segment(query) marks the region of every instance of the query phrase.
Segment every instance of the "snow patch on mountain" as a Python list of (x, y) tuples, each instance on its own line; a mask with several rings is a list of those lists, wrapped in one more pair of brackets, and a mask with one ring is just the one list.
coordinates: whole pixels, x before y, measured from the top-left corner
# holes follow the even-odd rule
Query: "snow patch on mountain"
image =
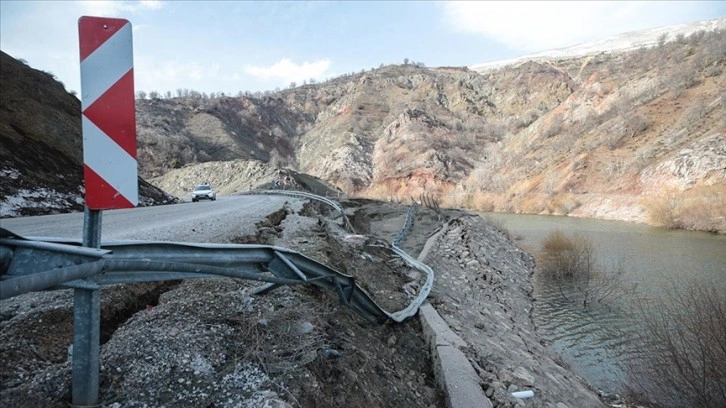
[(629, 51), (644, 47), (649, 47), (657, 45), (663, 35), (666, 42), (673, 41), (682, 36), (687, 37), (696, 32), (707, 31), (726, 30), (726, 16), (716, 19), (656, 28), (652, 29), (619, 34), (608, 38), (564, 48), (545, 51), (516, 58), (471, 65), (469, 68), (478, 72), (482, 72), (525, 61), (582, 57), (583, 56), (604, 53)]

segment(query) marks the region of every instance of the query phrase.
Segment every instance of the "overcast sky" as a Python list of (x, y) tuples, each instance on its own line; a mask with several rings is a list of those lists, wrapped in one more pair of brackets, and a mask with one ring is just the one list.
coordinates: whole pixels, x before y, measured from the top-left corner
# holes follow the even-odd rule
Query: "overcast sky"
[(242, 1), (19, 1), (0, 0), (0, 50), (25, 61), (32, 67), (53, 73), (70, 90), (80, 91), (78, 37), (78, 18), (82, 16), (125, 18), (133, 24), (134, 69), (136, 90), (165, 92), (183, 88), (205, 92), (223, 92), (234, 95), (241, 91), (256, 91), (287, 87), (290, 83), (313, 79), (320, 81), (346, 73), (376, 68), (381, 64), (402, 63), (404, 58), (430, 66), (465, 66), (517, 57), (541, 51), (570, 46), (626, 32), (713, 19), (726, 15), (726, 1), (643, 1), (577, 2), (517, 1), (503, 2), (363, 1), (265, 2)]

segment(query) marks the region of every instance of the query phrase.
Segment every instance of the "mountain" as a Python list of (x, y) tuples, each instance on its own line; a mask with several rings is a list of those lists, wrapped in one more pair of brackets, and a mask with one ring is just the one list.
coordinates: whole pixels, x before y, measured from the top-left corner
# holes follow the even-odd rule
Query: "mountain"
[(155, 184), (176, 194), (192, 186), (166, 183), (164, 175), (173, 166), (181, 173), (200, 162), (238, 158), (273, 163), (324, 179), (349, 194), (384, 199), (407, 199), (425, 194), (438, 198), (444, 205), (491, 211), (562, 214), (653, 223), (678, 228), (720, 231), (726, 230), (726, 143), (724, 67), (726, 43), (722, 20), (619, 36), (600, 44), (605, 51), (594, 53), (592, 44), (519, 60), (495, 69), (456, 67), (428, 68), (418, 65), (392, 65), (327, 81), (263, 94), (215, 98), (191, 91), (180, 97), (140, 101), (142, 170)]
[[(726, 232), (726, 97), (725, 92), (726, 36), (722, 19), (690, 27), (687, 36), (680, 26), (657, 31), (656, 40), (638, 48), (609, 46), (599, 53), (592, 46), (567, 50), (521, 59), (499, 67), (425, 67), (421, 64), (394, 65), (273, 92), (225, 96), (180, 89), (176, 97), (160, 98), (156, 92), (137, 100), (138, 156), (140, 176), (167, 192), (182, 198), (200, 180), (211, 182), (218, 190), (230, 193), (272, 181), (283, 171), (310, 175), (331, 184), (350, 195), (393, 200), (418, 199), (423, 194), (437, 198), (442, 205), (489, 211), (559, 214), (647, 222), (671, 227)], [(645, 38), (634, 32), (622, 38)]]
[[(34, 69), (0, 51), (0, 82), (2, 86), (0, 97), (0, 167), (0, 217), (30, 215), (38, 215), (83, 210), (83, 162), (81, 128), (81, 103), (76, 97), (65, 90), (63, 85), (50, 74)], [(139, 179), (139, 205), (151, 205), (175, 202), (176, 198), (167, 194), (144, 180)]]
[(656, 28), (619, 34), (608, 38), (559, 49), (548, 50), (540, 53), (528, 55), (517, 58), (473, 65), (469, 68), (479, 72), (482, 72), (492, 68), (498, 68), (518, 62), (537, 60), (549, 60), (553, 59), (579, 57), (604, 53), (631, 51), (646, 47), (652, 47), (674, 41), (681, 41), (686, 37), (701, 31), (709, 32), (726, 30), (726, 16), (716, 19)]

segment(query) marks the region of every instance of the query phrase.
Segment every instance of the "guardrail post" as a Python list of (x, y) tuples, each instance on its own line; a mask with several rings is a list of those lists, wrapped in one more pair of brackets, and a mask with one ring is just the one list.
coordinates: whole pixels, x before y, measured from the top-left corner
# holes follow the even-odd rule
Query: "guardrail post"
[[(74, 289), (74, 311), (72, 369), (72, 402), (74, 406), (94, 406), (98, 404), (99, 394), (100, 348), (100, 295), (96, 276), (85, 280), (87, 287), (79, 287)], [(84, 215), (83, 245), (92, 248), (100, 248), (101, 226), (101, 210), (92, 210), (86, 207)]]

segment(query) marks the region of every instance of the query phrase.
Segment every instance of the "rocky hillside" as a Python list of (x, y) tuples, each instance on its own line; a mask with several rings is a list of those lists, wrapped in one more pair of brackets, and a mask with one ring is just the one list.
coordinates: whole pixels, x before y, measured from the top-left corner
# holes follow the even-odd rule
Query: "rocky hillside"
[(310, 174), (335, 185), (349, 195), (402, 200), (428, 193), (448, 206), (497, 211), (563, 214), (646, 222), (680, 228), (726, 231), (726, 39), (726, 19), (718, 20), (714, 30), (663, 39), (652, 47), (575, 57), (521, 61), (497, 69), (427, 68), (417, 65), (395, 65), (266, 94), (213, 97), (184, 89), (178, 97), (138, 101), (141, 174), (164, 184), (164, 175), (171, 169), (213, 161), (256, 160)]
[[(81, 125), (81, 105), (79, 100), (65, 90), (63, 84), (55, 80), (52, 75), (32, 68), (0, 51), (0, 81), (2, 88), (0, 99), (0, 207), (0, 216), (38, 215), (58, 212), (83, 211), (83, 167)], [(174, 198), (139, 177), (139, 205), (149, 205), (173, 202)]]

